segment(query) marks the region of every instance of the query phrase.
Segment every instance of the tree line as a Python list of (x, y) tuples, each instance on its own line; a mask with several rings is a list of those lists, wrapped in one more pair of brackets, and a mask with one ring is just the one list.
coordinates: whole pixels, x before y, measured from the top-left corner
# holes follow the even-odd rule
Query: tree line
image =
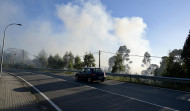
[[(188, 36), (184, 44), (184, 45), (183, 49), (175, 49), (169, 52), (168, 56), (161, 57), (160, 66), (156, 64), (151, 64), (151, 55), (147, 52), (144, 53), (144, 57), (142, 60), (142, 67), (145, 67), (145, 70), (142, 71), (141, 74), (151, 76), (158, 76), (173, 77), (190, 78), (190, 31), (188, 35)], [(42, 65), (42, 68), (43, 67), (58, 68), (75, 69), (79, 70), (83, 67), (88, 67), (95, 66), (95, 61), (94, 56), (90, 53), (86, 53), (83, 58), (84, 63), (83, 61), (82, 63), (81, 60), (79, 56), (74, 57), (72, 53), (73, 52), (66, 52), (62, 59), (57, 53), (55, 56), (50, 55), (47, 59), (47, 61), (46, 62), (45, 56), (41, 56), (46, 54), (45, 53), (44, 51), (40, 52), (38, 56), (40, 57), (39, 61)], [(133, 62), (129, 59), (130, 49), (126, 48), (128, 47), (124, 45), (120, 46), (118, 50), (114, 56), (110, 57), (108, 62), (109, 68), (108, 66), (108, 71), (114, 73), (125, 73), (129, 74), (130, 72), (130, 66)], [(44, 54), (40, 54), (43, 53), (44, 53)], [(45, 65), (42, 64), (47, 64)]]
[(189, 33), (183, 47), (183, 49), (175, 49), (168, 54), (168, 56), (166, 56), (162, 57), (162, 59), (160, 63), (160, 67), (155, 69), (155, 75), (161, 75), (167, 77), (171, 77), (186, 78), (190, 78), (190, 30)]
[[(46, 68), (63, 69), (74, 69), (79, 70), (83, 67), (94, 67), (95, 65), (95, 59), (92, 53), (87, 53), (87, 51), (83, 57), (83, 62), (81, 59), (78, 55), (74, 56), (70, 50), (70, 52), (66, 51), (63, 57), (62, 57), (58, 54), (48, 56), (46, 52), (43, 50), (40, 51), (37, 56), (36, 56), (31, 60), (28, 52), (20, 49), (12, 48), (8, 48), (10, 49), (5, 50), (4, 63), (7, 64), (19, 65), (22, 64), (30, 66)], [(147, 52), (144, 53), (144, 57), (142, 61), (142, 67), (146, 67), (144, 68), (147, 69), (142, 71), (141, 74), (145, 75), (154, 76), (176, 77), (183, 78), (190, 78), (190, 30), (189, 33), (183, 47), (183, 49), (175, 49), (169, 52), (168, 56), (165, 56), (161, 57), (160, 66), (156, 64), (151, 64), (151, 55)], [(126, 48), (128, 47), (124, 45), (120, 46), (115, 55), (109, 58), (108, 63), (109, 67), (108, 68), (108, 72), (117, 73), (125, 73), (129, 74), (131, 69), (130, 66), (133, 62), (129, 59), (130, 49)]]
[[(156, 64), (151, 64), (151, 55), (147, 52), (145, 52), (144, 57), (142, 61), (142, 65), (141, 66), (146, 68), (146, 70), (142, 70), (141, 74), (151, 76), (160, 76), (169, 77), (186, 78), (190, 78), (190, 30), (189, 33), (183, 47), (183, 49), (175, 49), (169, 52), (168, 56), (163, 56), (161, 59), (160, 63), (160, 67)], [(134, 63), (131, 60), (130, 62), (129, 56), (130, 50), (124, 45), (125, 46), (120, 46), (118, 50), (115, 55), (109, 58), (108, 65), (109, 65), (108, 70), (109, 71), (113, 73), (130, 73), (130, 64)]]
[[(83, 67), (95, 67), (95, 59), (92, 53), (89, 52), (88, 54), (87, 51), (83, 57), (83, 62), (81, 59), (78, 55), (76, 56), (73, 55), (71, 51), (69, 53), (67, 50), (62, 58), (59, 54), (55, 54), (54, 56), (50, 54), (48, 57), (48, 55), (44, 49), (43, 49), (36, 55), (32, 55), (28, 52), (22, 49), (13, 48), (9, 48), (4, 51), (4, 66), (13, 67), (24, 67), (22, 66), (29, 67), (45, 68), (62, 69), (70, 69), (70, 70), (74, 69), (79, 70)], [(32, 60), (30, 56), (30, 55), (35, 57)], [(1, 51), (0, 53), (1, 55)]]
[(39, 64), (39, 67), (45, 68), (62, 69), (67, 69), (71, 70), (74, 69), (79, 70), (83, 67), (95, 67), (95, 59), (92, 53), (87, 53), (87, 51), (83, 57), (83, 63), (81, 59), (78, 55), (76, 56), (74, 56), (71, 51), (69, 53), (67, 50), (62, 58), (59, 54), (51, 55), (50, 54), (48, 58), (47, 56), (47, 53), (43, 50), (42, 49), (33, 61), (37, 61), (34, 63)]
[(109, 68), (108, 66), (108, 71), (114, 73), (129, 73), (131, 68), (130, 69), (130, 64), (132, 64), (132, 60), (131, 62), (129, 58), (130, 49), (126, 48), (128, 47), (124, 45), (122, 47), (121, 45), (115, 55), (109, 58), (108, 62)]

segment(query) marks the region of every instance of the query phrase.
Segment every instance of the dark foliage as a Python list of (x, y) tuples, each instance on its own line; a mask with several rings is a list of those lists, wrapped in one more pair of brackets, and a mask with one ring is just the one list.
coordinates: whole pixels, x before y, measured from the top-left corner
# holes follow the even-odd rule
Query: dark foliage
[(185, 64), (184, 68), (185, 67), (187, 72), (186, 73), (186, 77), (187, 75), (190, 79), (190, 30), (187, 38), (184, 44), (183, 49), (181, 56), (184, 62), (184, 66)]

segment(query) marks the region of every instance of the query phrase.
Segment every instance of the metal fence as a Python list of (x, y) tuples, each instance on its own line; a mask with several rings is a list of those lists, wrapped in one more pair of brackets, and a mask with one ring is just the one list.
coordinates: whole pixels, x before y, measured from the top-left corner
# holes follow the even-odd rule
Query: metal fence
[[(147, 84), (155, 86), (171, 88), (183, 90), (190, 91), (190, 79), (184, 78), (165, 77), (155, 76), (138, 75), (130, 74), (111, 73), (106, 73), (107, 76), (119, 78), (121, 81), (124, 80), (129, 82), (133, 82), (141, 84)], [(53, 69), (49, 68), (43, 69), (36, 68), (32, 68), (30, 69), (40, 70), (40, 71), (44, 70), (48, 71), (65, 72), (72, 72), (74, 74), (80, 71), (77, 70), (73, 70), (59, 69)]]
[(105, 73), (108, 75), (113, 76), (128, 77), (129, 77), (131, 81), (132, 78), (141, 79), (151, 80), (158, 81), (170, 82), (179, 83), (183, 83), (190, 84), (190, 79), (182, 78), (167, 77), (153, 76), (140, 75), (126, 74), (112, 73)]
[[(172, 82), (177, 83), (181, 83), (190, 84), (190, 79), (184, 78), (167, 77), (154, 76), (138, 75), (132, 74), (128, 74), (112, 73), (106, 73), (106, 75), (120, 77), (128, 77), (131, 81), (133, 78), (138, 79), (143, 79), (157, 81)], [(59, 69), (55, 69), (47, 68), (43, 69), (37, 68), (33, 68), (31, 69), (40, 70), (47, 70), (52, 71), (67, 72), (72, 72), (76, 73), (80, 71), (77, 70), (73, 70)]]

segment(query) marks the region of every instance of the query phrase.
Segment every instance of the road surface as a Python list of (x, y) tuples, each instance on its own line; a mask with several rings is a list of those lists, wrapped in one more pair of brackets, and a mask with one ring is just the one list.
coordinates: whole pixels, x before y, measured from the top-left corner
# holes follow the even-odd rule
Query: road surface
[(98, 83), (98, 82), (89, 83), (85, 81), (75, 81), (74, 77), (70, 75), (64, 74), (45, 72), (26, 70), (11, 69), (7, 69), (4, 71), (16, 74), (17, 76), (21, 77), (27, 81), (35, 87), (45, 95), (55, 104), (63, 111), (168, 111), (173, 110), (190, 111), (190, 93), (181, 91), (171, 90), (160, 88), (142, 85), (135, 84), (116, 81), (111, 80), (107, 80), (103, 82)]

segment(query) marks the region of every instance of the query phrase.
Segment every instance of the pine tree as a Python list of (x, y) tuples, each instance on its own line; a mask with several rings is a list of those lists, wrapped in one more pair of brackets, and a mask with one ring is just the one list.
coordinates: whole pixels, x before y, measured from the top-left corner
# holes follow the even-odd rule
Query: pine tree
[(183, 49), (181, 56), (185, 64), (185, 66), (187, 70), (186, 75), (187, 73), (187, 77), (190, 77), (190, 30), (187, 38), (184, 44)]

